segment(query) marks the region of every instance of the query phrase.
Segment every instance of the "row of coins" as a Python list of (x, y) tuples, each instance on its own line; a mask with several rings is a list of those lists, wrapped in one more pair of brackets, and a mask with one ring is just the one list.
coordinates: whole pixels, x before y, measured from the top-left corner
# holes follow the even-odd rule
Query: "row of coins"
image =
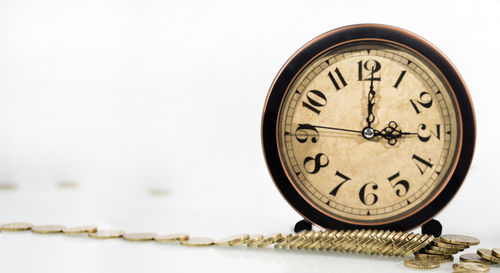
[(408, 256), (427, 246), (434, 238), (433, 236), (392, 231), (378, 230), (334, 230), (332, 231), (309, 231), (301, 232), (287, 239), (275, 244), (275, 248), (335, 251), (373, 255), (398, 256)]
[(236, 246), (245, 245), (249, 247), (266, 247), (272, 245), (276, 248), (287, 249), (299, 249), (325, 251), (337, 251), (375, 255), (398, 256), (408, 256), (424, 248), (434, 240), (433, 236), (382, 230), (344, 230), (322, 231), (305, 231), (292, 235), (275, 234), (268, 236), (257, 235), (251, 236), (246, 234), (234, 236), (216, 241), (210, 238), (201, 237), (193, 238), (186, 234), (175, 234), (159, 235), (152, 233), (126, 233), (114, 230), (99, 230), (94, 226), (65, 227), (57, 225), (51, 225), (35, 226), (29, 223), (12, 223), (0, 225), (0, 230), (9, 231), (17, 231), (30, 230), (36, 233), (52, 233), (79, 234), (85, 233), (92, 238), (101, 239), (122, 238), (129, 241), (143, 241), (154, 240), (158, 242), (170, 242), (177, 241), (186, 246), (202, 246), (217, 245)]

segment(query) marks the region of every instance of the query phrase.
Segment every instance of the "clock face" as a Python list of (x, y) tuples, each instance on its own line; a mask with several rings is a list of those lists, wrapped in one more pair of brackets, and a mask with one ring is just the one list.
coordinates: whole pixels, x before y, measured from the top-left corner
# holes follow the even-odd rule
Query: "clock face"
[(264, 108), (262, 138), (266, 162), (276, 185), (287, 201), (305, 218), (311, 222), (330, 229), (367, 228), (406, 230), (428, 221), (448, 203), (460, 187), (471, 163), (475, 140), (475, 122), (472, 104), (466, 87), (453, 65), (433, 46), (421, 38), (404, 30), (384, 25), (357, 25), (341, 28), (321, 35), (304, 46), (284, 66), (273, 83)]
[(461, 136), (457, 102), (449, 86), (437, 71), (423, 58), (402, 47), (388, 42), (374, 41), (348, 44), (331, 50), (309, 63), (297, 77), (287, 92), (280, 110), (278, 122), (278, 142), (282, 162), (296, 190), (311, 204), (328, 215), (349, 222), (364, 224), (390, 222), (409, 215), (418, 210), (435, 197), (446, 184), (451, 170), (455, 167)]

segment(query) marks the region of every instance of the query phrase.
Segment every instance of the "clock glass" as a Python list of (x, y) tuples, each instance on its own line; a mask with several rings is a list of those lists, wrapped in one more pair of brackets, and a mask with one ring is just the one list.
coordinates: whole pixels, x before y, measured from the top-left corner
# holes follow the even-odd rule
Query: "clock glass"
[(293, 186), (307, 202), (321, 212), (344, 222), (365, 225), (387, 223), (407, 217), (422, 208), (436, 197), (448, 182), (450, 173), (455, 167), (460, 150), (461, 130), (459, 108), (453, 92), (443, 76), (425, 57), (391, 41), (373, 40), (353, 42), (330, 49), (307, 64), (293, 81), (283, 99), (279, 112), (277, 136), (278, 147), (283, 166)]

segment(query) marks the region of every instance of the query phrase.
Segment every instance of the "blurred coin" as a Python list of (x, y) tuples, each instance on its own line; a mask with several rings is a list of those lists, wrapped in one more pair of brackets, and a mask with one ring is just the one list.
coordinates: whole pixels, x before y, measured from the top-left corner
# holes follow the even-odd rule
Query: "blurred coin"
[(149, 241), (154, 239), (156, 235), (157, 234), (151, 233), (127, 233), (123, 235), (123, 239), (129, 241)]
[(12, 183), (0, 183), (0, 191), (4, 191), (13, 190), (17, 188), (17, 185)]
[(196, 247), (207, 246), (213, 245), (215, 243), (213, 239), (204, 237), (192, 237), (187, 240), (184, 240), (180, 241), (180, 244), (186, 246)]
[(483, 258), (490, 261), (494, 263), (500, 263), (500, 258), (498, 258), (492, 255), (492, 251), (488, 249), (480, 248), (477, 250), (477, 254)]
[(75, 234), (90, 233), (98, 231), (96, 226), (76, 226), (74, 227), (67, 227), (63, 228), (62, 232), (66, 234)]
[(155, 241), (160, 242), (165, 242), (182, 241), (190, 239), (188, 234), (181, 233), (177, 233), (175, 234), (170, 234), (155, 236), (154, 239)]
[(437, 268), (441, 265), (440, 264), (438, 261), (434, 260), (419, 260), (412, 259), (408, 260), (405, 260), (404, 263), (405, 266), (416, 269), (432, 269)]
[(460, 261), (465, 262), (475, 262), (484, 264), (488, 265), (494, 263), (490, 261), (483, 258), (476, 253), (468, 253), (460, 256)]
[(31, 228), (32, 232), (42, 234), (61, 233), (64, 228), (63, 226), (57, 225), (41, 225), (39, 226), (34, 226)]
[(479, 239), (470, 236), (462, 235), (450, 234), (446, 234), (448, 235), (443, 235), (440, 237), (443, 242), (452, 244), (465, 245), (469, 246), (473, 245), (477, 245), (480, 243)]
[(97, 239), (111, 239), (118, 238), (122, 237), (124, 233), (122, 231), (114, 230), (98, 230), (97, 232), (91, 233), (88, 234), (89, 237)]
[(219, 246), (223, 245), (228, 246), (233, 246), (242, 244), (245, 240), (249, 239), (250, 236), (247, 234), (240, 234), (242, 235), (237, 235), (228, 237), (220, 240), (216, 241), (215, 245), (219, 245)]
[(0, 226), (0, 230), (5, 231), (25, 231), (30, 230), (33, 226), (33, 224), (29, 223), (17, 222), (15, 223), (9, 223), (1, 225)]
[(277, 242), (279, 242), (277, 241), (283, 237), (281, 233), (277, 233), (270, 236), (268, 236), (263, 240), (261, 244), (258, 245), (258, 247), (265, 247)]
[(453, 265), (452, 269), (453, 267), (454, 272), (487, 272), (489, 271), (489, 267), (486, 265), (480, 263), (470, 262), (459, 262), (454, 264)]
[(492, 251), (492, 255), (498, 258), (500, 258), (500, 248), (494, 248)]

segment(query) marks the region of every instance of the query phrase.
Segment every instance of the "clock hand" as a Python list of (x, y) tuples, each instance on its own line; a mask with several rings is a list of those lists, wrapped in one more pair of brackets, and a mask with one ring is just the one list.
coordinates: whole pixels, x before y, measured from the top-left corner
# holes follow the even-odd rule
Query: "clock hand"
[(317, 125), (307, 124), (299, 124), (299, 126), (306, 127), (312, 127), (322, 129), (335, 130), (339, 131), (343, 131), (357, 133), (362, 133), (362, 131), (360, 130), (355, 130), (342, 128), (330, 127)]
[(417, 135), (417, 133), (406, 132), (402, 132), (402, 131), (398, 129), (398, 124), (394, 121), (390, 121), (387, 126), (380, 131), (376, 130), (375, 129), (374, 136), (380, 136), (387, 140), (390, 145), (395, 145), (397, 142), (397, 138), (399, 138), (403, 136), (404, 135)]
[(368, 115), (366, 119), (367, 123), (367, 128), (371, 128), (371, 124), (374, 122), (375, 118), (374, 113), (373, 115), (373, 110), (375, 94), (376, 94), (374, 88), (373, 84), (374, 78), (374, 67), (372, 67), (372, 71), (370, 81), (370, 89), (368, 95)]

